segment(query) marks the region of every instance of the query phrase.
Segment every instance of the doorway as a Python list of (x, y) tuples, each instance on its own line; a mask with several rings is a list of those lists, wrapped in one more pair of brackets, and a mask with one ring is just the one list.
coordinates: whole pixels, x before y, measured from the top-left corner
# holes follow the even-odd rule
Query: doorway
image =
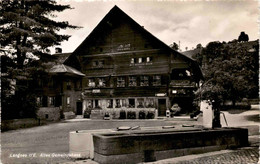
[(166, 103), (166, 99), (158, 99), (158, 116), (166, 116), (166, 109), (167, 111)]
[(76, 106), (77, 104), (76, 110), (77, 108), (76, 114), (78, 115), (82, 115), (82, 102), (77, 102), (77, 103)]

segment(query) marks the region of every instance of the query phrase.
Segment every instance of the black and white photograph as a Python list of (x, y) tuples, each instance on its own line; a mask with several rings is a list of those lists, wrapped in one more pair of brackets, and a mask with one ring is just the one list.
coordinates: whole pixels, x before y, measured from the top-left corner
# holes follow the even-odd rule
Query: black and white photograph
[(259, 115), (259, 4), (258, 0), (91, 0), (0, 0), (0, 46), (1, 68), (1, 159), (0, 163), (7, 164), (143, 164), (255, 164), (259, 162)]

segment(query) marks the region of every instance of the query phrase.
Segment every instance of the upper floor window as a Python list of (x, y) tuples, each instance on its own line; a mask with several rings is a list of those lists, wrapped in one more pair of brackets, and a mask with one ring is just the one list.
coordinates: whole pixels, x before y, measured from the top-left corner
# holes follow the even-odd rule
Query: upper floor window
[(81, 89), (82, 88), (82, 84), (81, 80), (77, 80), (76, 82), (75, 80), (75, 88), (77, 89)]
[(105, 78), (98, 78), (98, 86), (101, 87), (102, 87), (106, 86), (105, 82)]
[(129, 79), (129, 86), (137, 86), (137, 81), (135, 76), (130, 76)]
[(148, 63), (152, 62), (152, 57), (146, 57), (146, 62)]
[(118, 77), (117, 80), (117, 87), (125, 87), (125, 77)]
[(136, 63), (136, 59), (135, 58), (131, 58), (130, 64), (131, 63), (132, 64)]
[(153, 77), (153, 86), (157, 86), (161, 85), (161, 76), (160, 75), (156, 75), (154, 76)]
[(68, 81), (66, 82), (67, 90), (71, 90), (71, 81)]
[(104, 60), (99, 60), (97, 61), (93, 61), (92, 65), (94, 66), (92, 67), (98, 67), (99, 68), (104, 66)]
[(143, 63), (143, 58), (139, 57), (141, 58), (138, 58), (138, 63)]
[(91, 87), (95, 87), (95, 82), (93, 78), (89, 79), (88, 80), (88, 86)]
[(149, 77), (147, 76), (141, 76), (140, 79), (140, 86), (149, 86)]

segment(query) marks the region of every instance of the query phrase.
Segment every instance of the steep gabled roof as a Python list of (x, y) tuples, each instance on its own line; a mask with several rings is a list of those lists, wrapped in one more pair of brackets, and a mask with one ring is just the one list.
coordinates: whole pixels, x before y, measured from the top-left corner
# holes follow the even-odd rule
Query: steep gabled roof
[(174, 50), (166, 44), (153, 35), (143, 27), (141, 26), (134, 20), (119, 8), (120, 7), (114, 6), (99, 23), (87, 37), (74, 51), (70, 57), (63, 63), (67, 64), (65, 63), (71, 58), (75, 57), (79, 51), (80, 53), (81, 49), (84, 49), (87, 45), (91, 44), (93, 38), (98, 34), (100, 28), (101, 30), (103, 26), (107, 25), (107, 21), (108, 22), (113, 19), (117, 16), (120, 15), (120, 18), (122, 18), (130, 20), (129, 22), (132, 24), (139, 30), (144, 34), (145, 34), (154, 40), (155, 40), (158, 47), (164, 47), (162, 48), (168, 50), (174, 54), (179, 56), (188, 61), (192, 63), (193, 67), (195, 67), (200, 77), (202, 77), (202, 74), (200, 69), (197, 63), (188, 57)]

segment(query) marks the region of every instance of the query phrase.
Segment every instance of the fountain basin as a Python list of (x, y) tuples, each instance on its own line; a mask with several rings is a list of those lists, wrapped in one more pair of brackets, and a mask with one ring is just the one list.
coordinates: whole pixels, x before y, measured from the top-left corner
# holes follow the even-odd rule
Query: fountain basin
[(130, 163), (149, 162), (169, 158), (181, 156), (190, 154), (203, 153), (205, 152), (247, 146), (248, 144), (248, 130), (240, 128), (230, 128), (208, 129), (184, 128), (182, 129), (171, 129), (143, 130), (131, 131), (112, 133), (103, 133), (93, 134), (94, 147), (94, 160), (100, 163)]

